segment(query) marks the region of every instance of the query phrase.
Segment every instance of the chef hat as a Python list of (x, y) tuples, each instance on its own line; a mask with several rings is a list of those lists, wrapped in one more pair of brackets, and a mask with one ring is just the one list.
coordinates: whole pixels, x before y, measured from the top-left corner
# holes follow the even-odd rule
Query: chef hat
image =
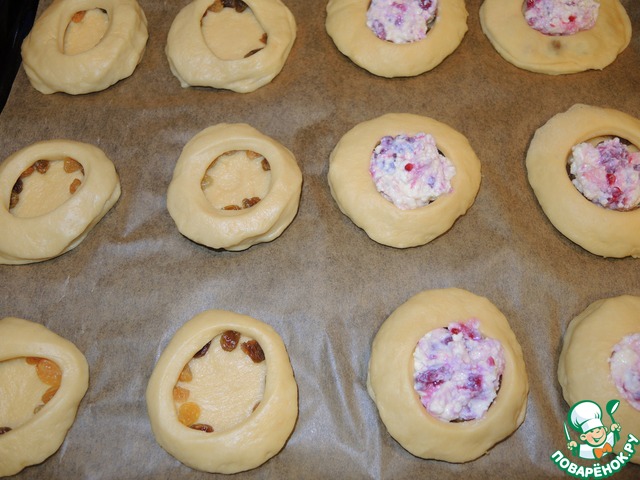
[(586, 433), (595, 428), (603, 427), (603, 424), (601, 420), (602, 415), (602, 411), (600, 407), (597, 403), (588, 400), (586, 401), (578, 402), (572, 407), (569, 413), (569, 419), (574, 429), (583, 433)]

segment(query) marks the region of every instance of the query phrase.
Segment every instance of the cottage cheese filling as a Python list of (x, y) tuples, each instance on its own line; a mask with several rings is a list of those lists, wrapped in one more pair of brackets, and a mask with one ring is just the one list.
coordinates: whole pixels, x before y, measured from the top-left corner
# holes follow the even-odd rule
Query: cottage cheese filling
[(477, 419), (483, 417), (496, 397), (505, 364), (503, 349), (498, 340), (483, 337), (478, 328), (480, 322), (476, 319), (472, 319), (464, 323), (453, 322), (446, 328), (439, 328), (428, 333), (419, 341), (414, 353), (414, 387), (428, 413), (444, 421), (463, 421)]
[(640, 203), (640, 152), (631, 152), (617, 137), (594, 146), (589, 143), (582, 143), (572, 147), (572, 154), (569, 160), (572, 182), (585, 197), (595, 203), (607, 208), (626, 211), (636, 208)]
[(395, 43), (410, 43), (423, 39), (435, 21), (437, 12), (438, 0), (371, 0), (367, 13), (367, 26), (378, 38)]
[(599, 4), (596, 0), (525, 0), (524, 9), (524, 13), (525, 19), (530, 26), (541, 33), (548, 35), (571, 35), (582, 31), (591, 29), (595, 24), (598, 16)]
[(626, 335), (619, 343), (614, 346), (610, 360), (610, 366), (611, 376), (615, 385), (623, 398), (629, 402), (636, 410), (640, 410), (640, 333)]
[(430, 134), (418, 133), (415, 137), (402, 134), (394, 137), (390, 136), (383, 137), (373, 151), (370, 164), (370, 173), (377, 189), (384, 197), (402, 210), (415, 209), (431, 203), (441, 195), (452, 191), (451, 180), (456, 172), (455, 167), (452, 162), (439, 152), (434, 139)]

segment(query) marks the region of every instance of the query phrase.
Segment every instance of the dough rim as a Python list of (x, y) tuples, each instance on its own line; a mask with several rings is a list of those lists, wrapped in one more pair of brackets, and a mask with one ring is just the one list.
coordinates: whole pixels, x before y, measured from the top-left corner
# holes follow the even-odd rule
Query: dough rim
[[(178, 160), (167, 192), (167, 209), (181, 233), (195, 242), (212, 248), (239, 251), (261, 242), (269, 242), (280, 236), (297, 215), (302, 185), (302, 174), (293, 155), (286, 147), (247, 124), (219, 124), (205, 129), (193, 137), (185, 146)], [(235, 211), (220, 210), (211, 205), (201, 188), (201, 181), (212, 161), (219, 156), (231, 150), (252, 150), (264, 156), (270, 164), (271, 184), (268, 194), (251, 208)]]
[(282, 70), (296, 38), (296, 25), (294, 17), (286, 5), (279, 0), (244, 0), (249, 7), (267, 35), (267, 44), (263, 49), (247, 58), (232, 60), (224, 60), (217, 58), (208, 47), (202, 33), (201, 20), (212, 2), (211, 0), (195, 0), (183, 8), (174, 19), (169, 31), (165, 50), (172, 74), (180, 81), (182, 87), (197, 86), (227, 89), (240, 93), (251, 92), (271, 82)]
[[(576, 73), (591, 69), (603, 69), (614, 61), (617, 57), (628, 45), (631, 39), (631, 22), (624, 8), (618, 0), (599, 0), (600, 6), (598, 20), (592, 29), (565, 36), (549, 36), (535, 30), (528, 25), (522, 12), (523, 0), (485, 0), (480, 8), (480, 22), (483, 31), (495, 49), (503, 58), (516, 67), (537, 73), (555, 75)], [(561, 45), (562, 56), (555, 55), (556, 49), (553, 45)]]
[[(424, 291), (415, 295), (393, 312), (381, 326), (373, 341), (367, 380), (368, 393), (375, 402), (382, 421), (390, 434), (404, 448), (417, 457), (460, 463), (471, 461), (483, 455), (498, 442), (512, 434), (524, 420), (529, 386), (521, 348), (504, 315), (487, 299), (457, 288)], [(427, 413), (413, 387), (413, 352), (418, 342), (425, 334), (434, 329), (447, 326), (454, 321), (465, 321), (472, 317), (479, 318), (481, 334), (500, 341), (504, 349), (505, 367), (497, 397), (482, 419), (456, 423), (443, 422)]]
[(59, 336), (40, 324), (15, 317), (7, 317), (0, 320), (0, 361), (23, 357), (39, 357), (49, 359), (57, 363), (63, 373), (59, 389), (52, 399), (36, 414), (25, 423), (0, 437), (0, 476), (8, 476), (16, 474), (26, 467), (41, 463), (56, 452), (62, 444), (75, 419), (78, 407), (88, 388), (89, 369), (86, 359), (74, 344)]
[[(0, 264), (23, 264), (43, 261), (60, 255), (76, 247), (117, 201), (121, 192), (119, 180), (115, 167), (102, 150), (92, 145), (75, 141), (59, 139), (37, 142), (26, 147), (9, 156), (0, 166), (0, 228), (7, 234), (0, 235)], [(71, 157), (81, 163), (84, 169), (84, 176), (81, 186), (72, 196), (56, 209), (43, 215), (26, 218), (14, 216), (9, 210), (10, 192), (21, 173), (39, 159), (62, 160), (66, 157)]]
[[(480, 162), (468, 141), (463, 135), (447, 125), (427, 117), (411, 114), (390, 113), (357, 125), (343, 136), (330, 155), (328, 178), (331, 193), (342, 212), (346, 215), (372, 239), (381, 244), (398, 248), (412, 247), (426, 244), (449, 230), (458, 218), (467, 212), (473, 203), (480, 187), (481, 177), (481, 167)], [(456, 174), (451, 181), (453, 191), (440, 197), (426, 206), (410, 210), (401, 210), (383, 197), (377, 190), (369, 172), (369, 167), (372, 151), (383, 136), (405, 134), (414, 135), (420, 132), (431, 133), (435, 139), (438, 147), (456, 168)]]
[(439, 2), (437, 17), (434, 25), (424, 38), (415, 42), (404, 44), (397, 44), (379, 39), (366, 25), (367, 0), (329, 0), (326, 9), (326, 30), (338, 49), (356, 64), (375, 75), (389, 78), (414, 76), (419, 75), (436, 67), (459, 46), (468, 28), (466, 23), (468, 15), (464, 0), (448, 0)]
[[(564, 399), (571, 406), (579, 401), (589, 399), (604, 407), (610, 399), (619, 399), (620, 403), (614, 417), (621, 426), (621, 441), (616, 450), (620, 450), (627, 433), (639, 434), (632, 429), (632, 425), (640, 425), (640, 413), (621, 396), (610, 376), (609, 359), (614, 346), (626, 335), (640, 333), (640, 296), (622, 295), (595, 301), (570, 322), (565, 333), (559, 359), (557, 375)], [(640, 458), (636, 454), (630, 461), (640, 465)], [(585, 356), (584, 351), (590, 352), (590, 362)]]
[[(251, 317), (224, 310), (207, 310), (197, 315), (182, 326), (175, 334), (161, 355), (150, 378), (146, 393), (147, 407), (152, 429), (158, 443), (169, 453), (189, 467), (212, 473), (235, 473), (256, 468), (278, 453), (284, 446), (294, 429), (298, 414), (298, 390), (286, 348), (282, 340), (272, 327)], [(226, 330), (235, 330), (258, 341), (265, 354), (267, 365), (264, 394), (259, 406), (248, 418), (233, 428), (219, 433), (205, 433), (186, 427), (178, 421), (172, 395), (172, 391), (182, 369), (202, 346)]]
[(624, 138), (640, 148), (640, 120), (616, 110), (577, 104), (565, 112), (557, 114), (537, 130), (530, 144), (526, 158), (526, 164), (529, 182), (544, 212), (555, 228), (572, 241), (591, 253), (605, 257), (640, 257), (640, 208), (625, 212), (606, 209), (586, 199), (571, 182), (566, 170), (567, 159), (572, 146), (595, 137), (613, 135)]
[[(143, 11), (135, 0), (55, 0), (35, 22), (32, 29), (23, 42), (21, 47), (24, 69), (33, 87), (44, 94), (63, 92), (74, 95), (83, 94), (104, 90), (119, 81), (132, 75), (143, 56), (148, 38), (147, 21)], [(74, 13), (99, 7), (107, 11), (110, 23), (107, 32), (97, 45), (89, 50), (75, 55), (65, 55), (62, 50), (66, 28)]]

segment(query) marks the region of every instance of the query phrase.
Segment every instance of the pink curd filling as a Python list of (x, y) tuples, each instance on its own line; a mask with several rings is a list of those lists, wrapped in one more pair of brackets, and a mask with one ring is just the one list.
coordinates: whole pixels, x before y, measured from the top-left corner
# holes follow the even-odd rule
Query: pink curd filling
[(640, 410), (640, 333), (636, 333), (625, 336), (619, 343), (614, 346), (610, 360), (610, 365), (611, 377), (621, 396), (633, 406), (636, 410)]
[(373, 151), (370, 163), (370, 173), (377, 189), (385, 198), (402, 210), (415, 209), (426, 205), (432, 202), (441, 195), (452, 191), (451, 180), (456, 172), (455, 167), (452, 162), (439, 152), (434, 139), (430, 134), (419, 133), (414, 136), (403, 135), (383, 137)]
[(436, 17), (438, 0), (371, 0), (367, 13), (367, 26), (378, 38), (395, 43), (409, 43), (423, 39), (426, 35)]
[(586, 30), (591, 29), (595, 24), (597, 19), (599, 7), (599, 3), (594, 0), (525, 0), (524, 9), (524, 13), (525, 19), (530, 26), (541, 33), (548, 35), (571, 35)]
[(428, 413), (444, 421), (463, 421), (477, 419), (483, 417), (496, 397), (505, 364), (503, 349), (498, 340), (483, 337), (479, 329), (479, 320), (471, 319), (465, 323), (453, 322), (446, 328), (439, 328), (428, 333), (419, 341), (414, 353), (414, 387)]
[(569, 160), (570, 172), (574, 186), (589, 200), (604, 207), (617, 210), (630, 210), (640, 206), (640, 152), (631, 152), (617, 137), (594, 146), (589, 143), (582, 143), (572, 147), (572, 154)]

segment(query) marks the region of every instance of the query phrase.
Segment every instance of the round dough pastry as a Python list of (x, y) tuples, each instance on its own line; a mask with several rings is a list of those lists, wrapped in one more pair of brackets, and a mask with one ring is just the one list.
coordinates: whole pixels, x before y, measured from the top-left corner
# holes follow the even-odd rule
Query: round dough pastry
[(27, 422), (0, 436), (0, 476), (9, 476), (17, 473), (27, 466), (40, 463), (56, 452), (63, 442), (68, 431), (74, 421), (78, 407), (88, 388), (88, 365), (84, 356), (72, 343), (52, 332), (42, 325), (22, 319), (8, 317), (0, 320), (0, 361), (23, 357), (37, 357), (46, 358), (56, 363), (62, 371), (61, 384), (56, 394), (40, 411), (32, 416)]
[[(328, 177), (331, 192), (341, 211), (378, 243), (399, 248), (411, 247), (425, 244), (449, 230), (457, 218), (465, 213), (473, 203), (480, 186), (480, 162), (464, 136), (447, 125), (426, 117), (410, 114), (388, 114), (359, 124), (344, 135), (331, 153)], [(442, 195), (430, 204), (412, 210), (402, 210), (386, 199), (378, 192), (369, 172), (369, 168), (372, 152), (381, 138), (387, 135), (395, 136), (401, 134), (414, 135), (421, 132), (430, 134), (435, 138), (438, 148), (455, 165), (456, 173), (451, 182), (452, 192)]]
[[(0, 264), (23, 264), (43, 261), (60, 255), (76, 247), (117, 201), (121, 193), (119, 179), (113, 164), (100, 149), (92, 145), (68, 140), (49, 140), (35, 143), (11, 155), (0, 166), (0, 229), (3, 233), (0, 237)], [(24, 171), (38, 160), (42, 159), (63, 161), (67, 156), (76, 159), (84, 169), (84, 178), (81, 185), (75, 193), (59, 207), (46, 214), (33, 217), (16, 217), (9, 211), (11, 191), (16, 181)]]
[[(609, 362), (614, 346), (627, 335), (640, 333), (640, 297), (627, 295), (598, 300), (589, 305), (583, 312), (571, 321), (565, 333), (558, 368), (558, 379), (562, 389), (564, 399), (570, 406), (582, 400), (591, 400), (597, 403), (603, 408), (609, 400), (616, 399), (621, 401), (614, 415), (615, 421), (620, 424), (622, 433), (620, 444), (623, 445), (627, 433), (632, 433), (637, 436), (640, 429), (640, 412), (621, 396), (611, 378)], [(636, 455), (630, 461), (640, 464), (640, 458)]]
[[(142, 58), (148, 37), (146, 16), (135, 0), (55, 0), (35, 22), (32, 29), (23, 42), (22, 47), (22, 58), (25, 71), (33, 87), (45, 94), (64, 92), (74, 95), (100, 91), (131, 75)], [(96, 46), (84, 52), (74, 55), (66, 55), (63, 51), (64, 36), (67, 26), (76, 12), (89, 10), (99, 8), (105, 10), (109, 19), (109, 27), (104, 36)]]
[(180, 11), (172, 23), (167, 39), (166, 52), (172, 73), (179, 79), (182, 87), (199, 86), (227, 89), (242, 93), (251, 92), (269, 83), (282, 69), (295, 40), (296, 34), (296, 25), (294, 17), (286, 6), (279, 0), (244, 0), (267, 35), (267, 42), (265, 47), (249, 57), (235, 60), (221, 60), (208, 47), (201, 30), (201, 20), (214, 0), (195, 0)]
[[(527, 405), (528, 381), (521, 348), (504, 315), (488, 300), (461, 289), (446, 289), (425, 291), (415, 295), (393, 312), (380, 328), (373, 341), (367, 380), (369, 394), (375, 402), (382, 420), (392, 437), (411, 453), (421, 458), (442, 460), (457, 463), (471, 461), (483, 455), (494, 445), (514, 432), (524, 420)], [(413, 353), (420, 339), (427, 333), (435, 329), (445, 327), (455, 321), (465, 321), (471, 318), (478, 318), (483, 336), (499, 340), (504, 350), (505, 366), (498, 395), (482, 419), (459, 422), (445, 422), (430, 415), (423, 406), (414, 388), (413, 369)]]
[(602, 207), (586, 199), (572, 183), (567, 172), (567, 160), (574, 145), (602, 136), (615, 136), (629, 141), (636, 146), (640, 146), (640, 120), (615, 110), (576, 104), (565, 112), (557, 114), (536, 131), (529, 148), (526, 159), (529, 182), (543, 210), (551, 222), (562, 234), (591, 253), (605, 257), (640, 257), (640, 208), (628, 211), (617, 211)]
[[(148, 411), (153, 432), (158, 443), (169, 453), (189, 467), (213, 473), (234, 473), (256, 468), (278, 453), (284, 446), (293, 431), (298, 414), (297, 397), (297, 386), (285, 346), (277, 333), (269, 326), (250, 317), (223, 310), (208, 310), (197, 315), (178, 330), (162, 353), (150, 378), (146, 394)], [(173, 400), (172, 391), (183, 368), (206, 343), (227, 330), (233, 330), (257, 340), (264, 352), (267, 367), (264, 394), (258, 408), (244, 421), (227, 431), (207, 433), (192, 429), (179, 422)]]
[(624, 8), (618, 0), (599, 0), (600, 4), (598, 18), (594, 27), (572, 35), (558, 36), (545, 35), (529, 26), (524, 18), (523, 7), (523, 0), (485, 0), (480, 9), (480, 20), (483, 31), (499, 54), (506, 60), (517, 67), (534, 72), (554, 75), (575, 73), (591, 69), (602, 69), (611, 64), (630, 42), (631, 36), (631, 22)]
[[(278, 237), (291, 222), (297, 213), (302, 185), (302, 174), (292, 153), (285, 147), (246, 124), (219, 124), (201, 131), (186, 144), (176, 165), (167, 195), (167, 206), (170, 214), (182, 234), (194, 241), (212, 248), (240, 251), (258, 243), (271, 241)], [(201, 187), (202, 179), (213, 160), (223, 154), (235, 150), (251, 150), (264, 156), (270, 164), (271, 182), (267, 195), (251, 208), (239, 210), (224, 210), (215, 208), (207, 199)]]
[(439, 2), (435, 23), (423, 39), (410, 43), (398, 44), (378, 38), (365, 23), (369, 0), (329, 0), (327, 7), (326, 29), (339, 50), (359, 66), (378, 76), (387, 77), (405, 77), (419, 75), (436, 67), (459, 46), (467, 30), (467, 12), (464, 0), (448, 0)]

